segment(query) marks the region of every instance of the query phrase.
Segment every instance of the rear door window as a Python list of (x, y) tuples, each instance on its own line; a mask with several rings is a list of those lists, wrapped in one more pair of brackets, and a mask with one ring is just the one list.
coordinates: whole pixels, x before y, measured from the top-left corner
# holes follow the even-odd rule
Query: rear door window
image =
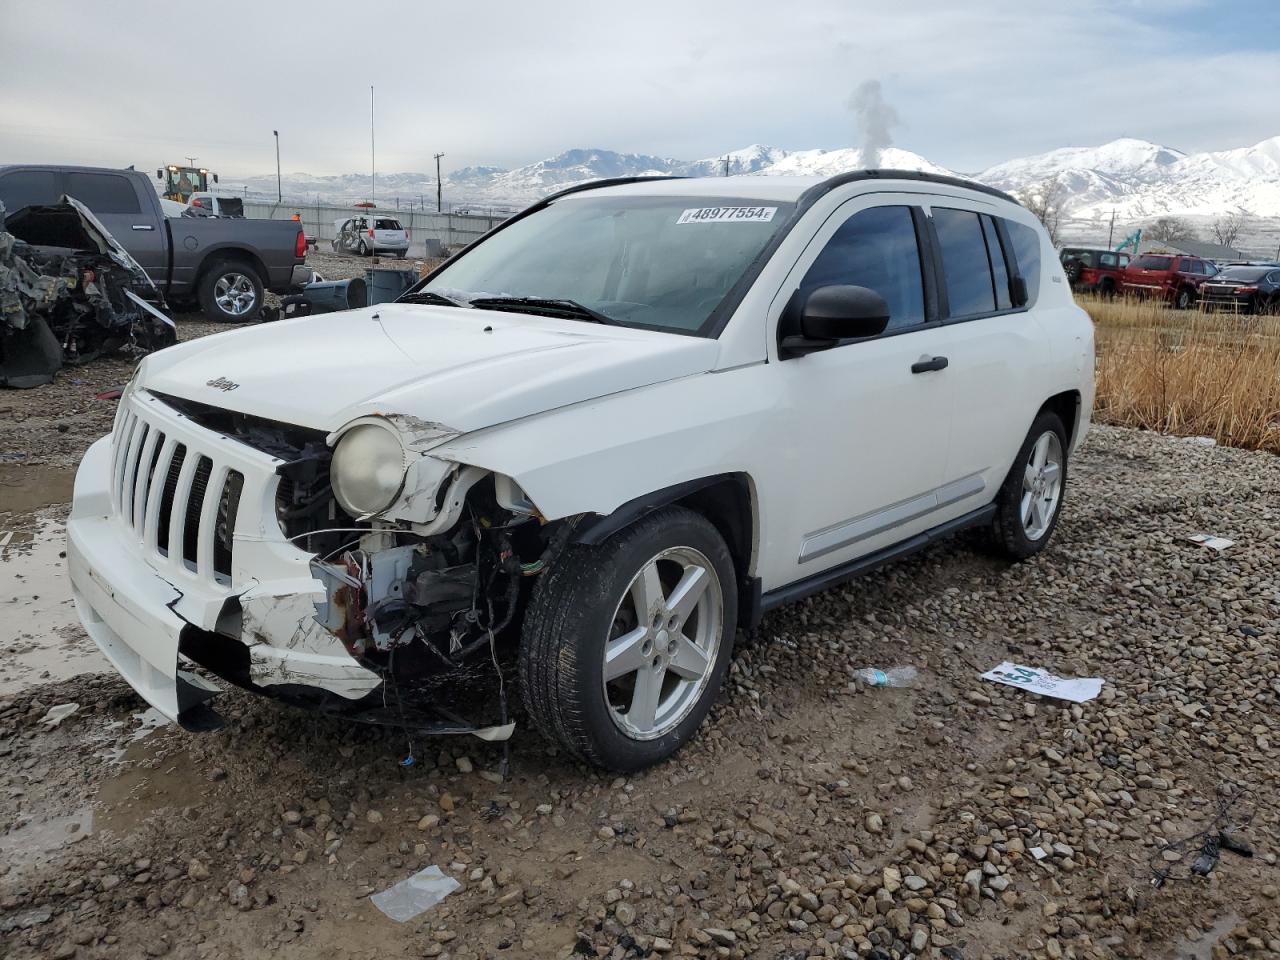
[(841, 225), (806, 273), (800, 288), (806, 293), (816, 287), (835, 284), (863, 286), (880, 293), (890, 308), (890, 318), (886, 331), (895, 331), (921, 324), (925, 321), (923, 283), (918, 242), (911, 208), (906, 206), (883, 206), (866, 209), (856, 213)]
[(71, 172), (67, 174), (66, 193), (81, 202), (96, 214), (133, 214), (141, 212), (134, 184), (128, 177), (112, 174), (86, 173)]
[(970, 211), (933, 207), (932, 215), (941, 249), (946, 292), (948, 298), (950, 317), (963, 317), (993, 312), (996, 308), (992, 274), (979, 214)]
[(4, 206), (7, 216), (26, 206), (54, 204), (59, 200), (62, 192), (56, 172), (41, 170), (16, 170), (0, 176), (0, 201)]

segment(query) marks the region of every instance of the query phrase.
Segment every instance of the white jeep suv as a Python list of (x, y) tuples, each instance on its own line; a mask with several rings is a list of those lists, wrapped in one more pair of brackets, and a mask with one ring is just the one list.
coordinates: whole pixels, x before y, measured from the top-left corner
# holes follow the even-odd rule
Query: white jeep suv
[(192, 729), (215, 723), (213, 677), (296, 704), (435, 731), (509, 737), (508, 689), (516, 684), (533, 723), (578, 758), (621, 771), (662, 760), (693, 735), (719, 692), (737, 631), (765, 612), (967, 527), (989, 528), (998, 547), (1017, 560), (1043, 550), (1061, 514), (1069, 457), (1086, 432), (1093, 396), (1093, 325), (1073, 300), (1049, 239), (1034, 217), (1004, 194), (967, 181), (890, 171), (863, 171), (826, 180), (768, 177), (615, 180), (569, 190), (534, 205), (440, 267), (396, 303), (221, 333), (147, 356), (122, 397), (113, 433), (90, 447), (79, 470), (69, 531), (69, 566), (82, 622), (116, 667), (153, 706)]

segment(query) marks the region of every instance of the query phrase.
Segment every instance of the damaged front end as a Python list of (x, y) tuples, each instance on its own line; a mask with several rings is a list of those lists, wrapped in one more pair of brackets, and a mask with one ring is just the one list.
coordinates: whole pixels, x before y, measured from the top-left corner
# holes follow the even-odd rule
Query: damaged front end
[[(499, 741), (511, 735), (506, 695), (521, 612), (534, 580), (568, 540), (570, 523), (546, 523), (511, 480), (477, 468), (435, 459), (414, 445), (429, 445), (449, 434), (438, 425), (404, 418), (373, 418), (405, 445), (405, 477), (393, 508), (365, 517), (334, 493), (334, 437), (162, 394), (153, 395), (188, 421), (276, 457), (275, 520), (287, 541), (311, 556), (308, 569), (315, 582), (310, 592), (296, 592), (297, 580), (282, 581), (279, 591), (230, 566), (232, 583), (251, 582), (229, 603), (214, 630), (186, 629), (180, 653), (238, 686), (301, 706), (338, 713), (355, 721), (400, 725), (420, 732), (467, 733)], [(336, 664), (320, 669), (342, 650), (361, 668), (356, 679)], [(229, 501), (226, 512), (240, 539), (246, 530), (234, 518), (247, 507)]]
[(63, 364), (80, 364), (123, 349), (138, 355), (176, 343), (176, 328), (162, 296), (140, 265), (115, 240), (85, 206), (69, 196), (56, 205), (24, 207), (5, 218), (3, 206), (0, 210), (0, 331), (0, 386), (28, 388), (51, 382)]
[(311, 561), (311, 571), (325, 589), (325, 599), (316, 605), (316, 621), (337, 638), (356, 661), (379, 675), (399, 699), (426, 705), (451, 719), (480, 727), (496, 728), (494, 737), (510, 735), (504, 686), (520, 612), (531, 582), (563, 544), (570, 529), (567, 524), (544, 524), (534, 514), (514, 514), (499, 504), (492, 475), (472, 485), (459, 521), (449, 531), (423, 537), (404, 525), (377, 523), (353, 548)]

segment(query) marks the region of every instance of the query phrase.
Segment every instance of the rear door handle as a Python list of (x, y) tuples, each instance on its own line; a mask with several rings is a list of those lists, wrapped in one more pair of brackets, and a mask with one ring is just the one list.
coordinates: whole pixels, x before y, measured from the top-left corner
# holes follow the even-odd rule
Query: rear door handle
[(911, 370), (913, 374), (917, 374), (934, 371), (939, 371), (944, 369), (948, 366), (949, 362), (948, 358), (944, 356), (936, 356), (931, 358), (922, 359), (912, 364)]

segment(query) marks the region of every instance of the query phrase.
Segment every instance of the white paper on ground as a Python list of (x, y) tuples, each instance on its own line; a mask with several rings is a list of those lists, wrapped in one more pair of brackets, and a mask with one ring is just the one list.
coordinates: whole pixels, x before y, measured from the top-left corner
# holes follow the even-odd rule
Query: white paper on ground
[(41, 722), (45, 725), (51, 728), (56, 728), (62, 721), (76, 712), (79, 708), (79, 703), (68, 703), (53, 706), (42, 719)]
[(1104, 682), (1102, 678), (1067, 678), (1059, 677), (1037, 668), (1022, 666), (1006, 661), (986, 673), (982, 674), (981, 678), (1027, 690), (1037, 694), (1079, 703), (1094, 699), (1100, 692)]
[(442, 873), (438, 866), (432, 865), (385, 890), (372, 895), (370, 899), (377, 908), (390, 918), (399, 922), (407, 922), (441, 901), (449, 894), (461, 886), (457, 880)]
[(1216, 536), (1205, 533), (1198, 533), (1190, 535), (1186, 538), (1190, 541), (1213, 549), (1220, 552), (1233, 545), (1235, 541), (1230, 539)]

